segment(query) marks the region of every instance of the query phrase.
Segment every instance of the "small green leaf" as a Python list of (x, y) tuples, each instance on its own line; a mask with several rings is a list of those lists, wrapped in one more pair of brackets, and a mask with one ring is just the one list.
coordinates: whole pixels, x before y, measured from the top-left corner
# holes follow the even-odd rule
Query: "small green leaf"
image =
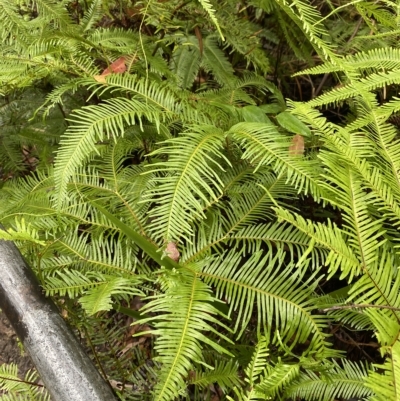
[(292, 133), (299, 134), (306, 137), (310, 137), (311, 136), (311, 132), (307, 126), (296, 117), (288, 112), (282, 112), (276, 116), (277, 120), (281, 127)]
[(258, 108), (262, 110), (264, 113), (271, 114), (276, 114), (281, 112), (283, 108), (278, 104), (276, 103), (272, 103), (270, 104), (266, 104), (258, 106)]
[(93, 315), (100, 311), (110, 311), (113, 307), (112, 295), (125, 294), (144, 296), (142, 292), (134, 288), (132, 281), (123, 277), (118, 277), (104, 276), (104, 282), (97, 286), (89, 289), (85, 291), (85, 295), (81, 297), (79, 301), (88, 315)]
[(258, 122), (263, 123), (272, 124), (271, 121), (263, 110), (259, 107), (252, 105), (248, 105), (250, 106), (243, 107), (241, 110), (244, 121), (249, 122)]

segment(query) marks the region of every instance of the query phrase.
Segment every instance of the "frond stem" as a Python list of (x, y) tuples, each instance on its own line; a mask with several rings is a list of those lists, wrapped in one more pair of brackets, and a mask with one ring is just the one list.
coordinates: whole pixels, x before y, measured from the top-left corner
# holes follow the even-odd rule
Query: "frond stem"
[(387, 305), (383, 305), (365, 304), (351, 304), (347, 305), (341, 305), (333, 306), (328, 308), (320, 309), (321, 312), (324, 312), (337, 310), (358, 309), (356, 308), (362, 309), (369, 308), (382, 309), (386, 309), (394, 311), (400, 311), (400, 308)]

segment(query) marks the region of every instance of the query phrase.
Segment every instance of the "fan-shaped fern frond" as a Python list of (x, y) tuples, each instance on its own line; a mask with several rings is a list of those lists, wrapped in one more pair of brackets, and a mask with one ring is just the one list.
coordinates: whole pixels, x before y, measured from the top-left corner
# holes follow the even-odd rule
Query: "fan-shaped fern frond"
[(6, 231), (0, 229), (0, 238), (4, 240), (13, 241), (28, 241), (39, 244), (44, 245), (44, 241), (40, 241), (38, 238), (38, 234), (37, 230), (29, 225), (26, 225), (25, 221), (23, 218), (19, 221), (17, 218), (15, 221), (16, 230), (10, 228)]
[(91, 288), (86, 290), (84, 295), (79, 299), (82, 306), (89, 315), (92, 315), (100, 311), (110, 311), (113, 307), (113, 303), (112, 296), (117, 296), (123, 294), (124, 296), (128, 295), (133, 296), (143, 296), (143, 292), (134, 287), (138, 286), (139, 280), (136, 279), (112, 276), (99, 275), (96, 285)]

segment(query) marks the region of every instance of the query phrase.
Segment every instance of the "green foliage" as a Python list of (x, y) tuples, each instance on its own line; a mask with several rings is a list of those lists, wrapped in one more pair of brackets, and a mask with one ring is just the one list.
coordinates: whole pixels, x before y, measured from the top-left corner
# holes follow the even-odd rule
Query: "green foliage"
[(18, 367), (12, 363), (10, 364), (4, 364), (0, 366), (0, 400), (5, 401), (50, 401), (50, 397), (46, 390), (40, 385), (35, 384), (38, 378), (37, 373), (30, 371), (27, 372), (23, 380), (18, 377)]
[[(400, 144), (395, 119), (400, 108), (398, 93), (400, 56), (392, 37), (397, 36), (397, 6), (355, 2), (342, 5), (291, 1), (168, 1), (0, 1), (1, 35), (0, 82), (1, 86), (0, 133), (0, 220), (6, 229), (0, 238), (17, 241), (48, 296), (55, 297), (68, 321), (83, 333), (89, 348), (123, 400), (212, 400), (216, 394), (221, 400), (327, 400), (355, 398), (397, 400), (399, 384), (400, 281), (398, 252), (400, 216)], [(372, 364), (347, 360), (344, 349), (336, 349), (333, 339), (337, 327), (363, 332), (372, 331), (381, 351)], [(313, 89), (293, 95), (290, 73), (295, 81), (308, 76)], [(353, 13), (360, 16), (354, 31)], [(370, 31), (380, 44), (365, 36)], [(32, 393), (32, 399), (44, 399), (41, 394)]]

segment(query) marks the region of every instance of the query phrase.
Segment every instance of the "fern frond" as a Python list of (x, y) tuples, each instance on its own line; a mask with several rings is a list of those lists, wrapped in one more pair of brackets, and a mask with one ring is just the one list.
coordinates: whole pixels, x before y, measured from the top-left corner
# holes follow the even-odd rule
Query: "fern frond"
[(366, 52), (359, 52), (354, 55), (348, 55), (342, 60), (341, 65), (337, 65), (327, 62), (319, 66), (308, 69), (295, 74), (295, 75), (310, 74), (322, 74), (343, 71), (344, 67), (347, 71), (356, 70), (381, 71), (398, 70), (400, 66), (400, 53), (399, 49), (388, 47), (385, 48), (380, 48), (372, 49)]
[(102, 1), (100, 0), (93, 0), (93, 1), (89, 8), (85, 13), (81, 21), (81, 25), (84, 32), (85, 31), (91, 30), (94, 24), (95, 24), (101, 19), (102, 15)]
[[(250, 254), (261, 245), (260, 241), (253, 241), (246, 237), (247, 233), (243, 235), (238, 233), (247, 227), (252, 228), (260, 221), (273, 216), (271, 206), (278, 204), (285, 205), (296, 195), (292, 187), (286, 185), (282, 177), (276, 178), (274, 173), (267, 168), (261, 168), (255, 173), (244, 163), (243, 166), (236, 166), (220, 175), (223, 182), (222, 193), (204, 209), (204, 214), (207, 218), (205, 226), (203, 218), (194, 218), (192, 222), (196, 234), (193, 244), (187, 244), (181, 260), (194, 261), (203, 255), (208, 254), (211, 249), (219, 253), (224, 244), (228, 244), (246, 248)], [(227, 197), (228, 201), (222, 202), (223, 197)]]
[[(371, 390), (374, 394), (370, 399), (374, 401), (392, 400), (396, 400), (400, 392), (400, 368), (399, 364), (400, 358), (399, 323), (392, 320), (387, 321), (386, 317), (382, 314), (380, 310), (369, 310), (368, 314), (378, 330), (378, 338), (383, 345), (382, 354), (388, 354), (386, 361), (382, 364), (374, 366), (377, 370), (370, 371), (365, 386)], [(378, 369), (384, 373), (378, 373)]]
[[(353, 251), (347, 244), (347, 239), (341, 230), (334, 224), (328, 220), (326, 224), (316, 224), (310, 221), (307, 221), (300, 216), (291, 213), (281, 208), (275, 208), (275, 211), (280, 221), (284, 221), (290, 224), (300, 232), (310, 238), (310, 248), (314, 248), (317, 243), (324, 249), (329, 252), (324, 262), (330, 269), (330, 273), (333, 274), (339, 269), (343, 270), (342, 277), (350, 276), (350, 280), (360, 272), (360, 262), (354, 255)], [(304, 251), (301, 255), (307, 255)]]
[(380, 313), (387, 316), (389, 321), (400, 321), (400, 313), (394, 310), (384, 308), (384, 306), (388, 306), (396, 308), (400, 306), (400, 297), (399, 293), (400, 287), (400, 276), (393, 273), (392, 267), (399, 265), (398, 257), (390, 248), (386, 246), (378, 254), (378, 258), (374, 265), (370, 266), (368, 270), (365, 271), (363, 276), (352, 286), (349, 295), (348, 302), (354, 302), (369, 305), (382, 305), (382, 310)]
[(158, 359), (163, 366), (159, 376), (159, 381), (155, 388), (155, 400), (169, 400), (175, 398), (186, 388), (185, 379), (194, 362), (201, 363), (203, 359), (201, 351), (202, 345), (208, 346), (220, 352), (227, 352), (218, 344), (209, 338), (206, 333), (210, 332), (223, 337), (213, 325), (224, 327), (217, 316), (222, 314), (213, 306), (214, 299), (208, 286), (201, 282), (194, 266), (188, 266), (172, 274), (167, 280), (165, 294), (154, 297), (142, 310), (146, 313), (158, 313), (158, 315), (150, 319), (155, 328), (152, 332), (157, 337), (155, 348), (159, 355)]
[(316, 161), (293, 157), (289, 155), (289, 150), (290, 138), (278, 132), (276, 126), (257, 123), (239, 123), (232, 127), (228, 132), (244, 148), (243, 159), (247, 160), (254, 165), (256, 170), (263, 165), (270, 165), (275, 170), (277, 175), (284, 174), (288, 182), (296, 188), (299, 192), (302, 191), (306, 194), (310, 193), (314, 196), (316, 200), (319, 200), (323, 192), (318, 180), (319, 165)]
[(93, 153), (99, 153), (96, 149), (96, 142), (106, 139), (112, 139), (123, 134), (127, 125), (141, 124), (143, 118), (156, 123), (163, 119), (159, 109), (150, 104), (145, 104), (138, 100), (130, 100), (119, 98), (113, 98), (97, 106), (88, 106), (76, 111), (73, 117), (73, 124), (68, 128), (64, 137), (61, 141), (62, 147), (58, 153), (56, 159), (54, 172), (56, 185), (55, 203), (57, 210), (61, 208), (64, 202), (67, 185), (70, 178), (75, 172), (82, 162), (93, 156)]
[(299, 397), (308, 401), (331, 401), (338, 398), (348, 399), (351, 398), (361, 398), (370, 396), (372, 392), (363, 385), (368, 376), (367, 365), (361, 363), (357, 364), (354, 362), (343, 360), (339, 363), (334, 361), (331, 362), (331, 366), (327, 366), (319, 374), (310, 370), (300, 373), (299, 377), (286, 391), (286, 395), (291, 398), (295, 398)]
[[(236, 252), (231, 252), (208, 264), (203, 270), (201, 274), (206, 282), (216, 287), (216, 293), (219, 298), (227, 299), (231, 312), (235, 311), (237, 315), (235, 330), (239, 336), (243, 333), (255, 309), (258, 317), (258, 329), (269, 333), (273, 324), (283, 341), (290, 339), (292, 347), (298, 343), (303, 343), (309, 338), (311, 342), (310, 352), (323, 355), (327, 350), (327, 340), (324, 331), (325, 321), (324, 317), (312, 314), (313, 306), (310, 298), (318, 281), (315, 273), (302, 283), (304, 273), (300, 269), (294, 270), (293, 265), (283, 268), (284, 252), (276, 252), (275, 256), (268, 255), (263, 258), (261, 252), (251, 255), (244, 263)], [(285, 318), (291, 316), (290, 321)]]
[(319, 54), (333, 63), (339, 63), (339, 59), (334, 50), (334, 45), (330, 44), (329, 33), (322, 24), (321, 20), (322, 20), (321, 16), (317, 9), (304, 1), (298, 0), (290, 3), (285, 0), (278, 0), (277, 3), (281, 8), (298, 26), (302, 27), (302, 30)]
[(219, 33), (222, 40), (224, 40), (224, 37), (222, 33), (217, 19), (215, 13), (215, 11), (212, 6), (209, 0), (199, 0), (199, 2), (203, 8), (207, 13), (217, 29)]
[(56, 28), (63, 30), (70, 30), (73, 25), (69, 15), (64, 5), (54, 0), (33, 0), (33, 4), (34, 3), (41, 18), (42, 18), (49, 22)]
[(267, 224), (263, 224), (251, 225), (231, 234), (229, 242), (232, 244), (236, 242), (247, 244), (247, 252), (251, 254), (258, 251), (261, 244), (265, 244), (270, 252), (274, 252), (275, 248), (280, 249), (284, 249), (290, 256), (290, 260), (294, 261), (299, 259), (306, 251), (311, 262), (310, 268), (315, 269), (324, 264), (328, 265), (330, 252), (328, 247), (324, 244), (314, 240), (309, 236), (307, 232), (300, 229), (294, 225), (282, 223), (283, 217), (278, 214), (280, 221)]
[(67, 270), (64, 272), (60, 271), (56, 271), (55, 275), (51, 276), (49, 275), (46, 279), (46, 288), (45, 286), (46, 295), (53, 295), (58, 294), (62, 296), (68, 295), (72, 299), (73, 299), (80, 295), (88, 288), (92, 286), (96, 286), (98, 284), (96, 282), (77, 270)]
[(12, 363), (10, 364), (4, 364), (0, 365), (0, 389), (1, 393), (0, 398), (1, 401), (50, 401), (50, 396), (46, 390), (41, 386), (36, 386), (34, 383), (39, 380), (37, 373), (33, 371), (28, 371), (22, 381), (18, 375), (18, 366)]
[(201, 62), (202, 67), (207, 71), (212, 72), (214, 77), (217, 82), (223, 85), (230, 85), (234, 80), (234, 71), (231, 64), (227, 59), (225, 55), (222, 50), (218, 46), (217, 40), (214, 36), (210, 35), (205, 38), (204, 43), (204, 49), (202, 57)]
[(292, 364), (286, 364), (280, 361), (274, 365), (270, 363), (265, 365), (264, 371), (259, 383), (255, 387), (255, 392), (265, 395), (275, 397), (298, 376), (300, 368), (299, 364), (294, 363)]
[(92, 288), (85, 290), (85, 294), (79, 300), (82, 306), (89, 315), (92, 315), (100, 311), (108, 311), (112, 309), (113, 305), (112, 296), (122, 295), (139, 296), (143, 296), (144, 294), (136, 288), (138, 280), (130, 278), (100, 275), (96, 284), (96, 286), (92, 286)]
[(178, 239), (181, 235), (190, 241), (193, 234), (192, 228), (188, 223), (195, 215), (204, 218), (203, 208), (216, 199), (222, 191), (223, 183), (220, 177), (220, 171), (223, 171), (223, 163), (229, 163), (222, 153), (222, 144), (225, 136), (222, 131), (212, 126), (193, 127), (192, 132), (185, 132), (179, 137), (168, 140), (163, 143), (164, 146), (149, 155), (154, 156), (165, 154), (169, 156), (166, 162), (153, 163), (149, 167), (151, 171), (157, 172), (164, 175), (157, 178), (158, 185), (155, 189), (148, 192), (147, 198), (157, 204), (149, 214), (154, 221), (149, 227), (155, 238), (162, 238), (166, 241)]
[(38, 244), (42, 245), (46, 242), (39, 240), (38, 231), (25, 222), (24, 217), (20, 220), (16, 219), (15, 222), (16, 230), (10, 228), (6, 231), (0, 230), (0, 238), (4, 240), (13, 241), (27, 241)]
[(309, 106), (315, 107), (328, 104), (337, 103), (347, 99), (359, 96), (360, 92), (367, 92), (391, 85), (398, 85), (400, 82), (400, 74), (397, 69), (393, 71), (383, 72), (369, 74), (366, 78), (362, 78), (357, 81), (352, 81), (344, 86), (330, 91), (309, 102)]
[(268, 347), (268, 341), (266, 337), (260, 337), (258, 341), (254, 351), (250, 362), (245, 370), (246, 378), (246, 382), (248, 382), (251, 387), (255, 386), (268, 361), (269, 352)]
[(198, 38), (191, 36), (186, 38), (174, 52), (172, 62), (172, 66), (175, 73), (177, 77), (179, 86), (185, 89), (190, 89), (193, 84), (195, 78), (200, 68), (201, 56), (197, 43), (196, 42)]
[(220, 388), (225, 392), (235, 386), (239, 386), (241, 382), (238, 373), (238, 364), (231, 360), (227, 362), (221, 361), (217, 361), (215, 365), (212, 369), (208, 369), (204, 371), (197, 370), (194, 376), (190, 381), (190, 383), (200, 388), (206, 388), (216, 382)]

